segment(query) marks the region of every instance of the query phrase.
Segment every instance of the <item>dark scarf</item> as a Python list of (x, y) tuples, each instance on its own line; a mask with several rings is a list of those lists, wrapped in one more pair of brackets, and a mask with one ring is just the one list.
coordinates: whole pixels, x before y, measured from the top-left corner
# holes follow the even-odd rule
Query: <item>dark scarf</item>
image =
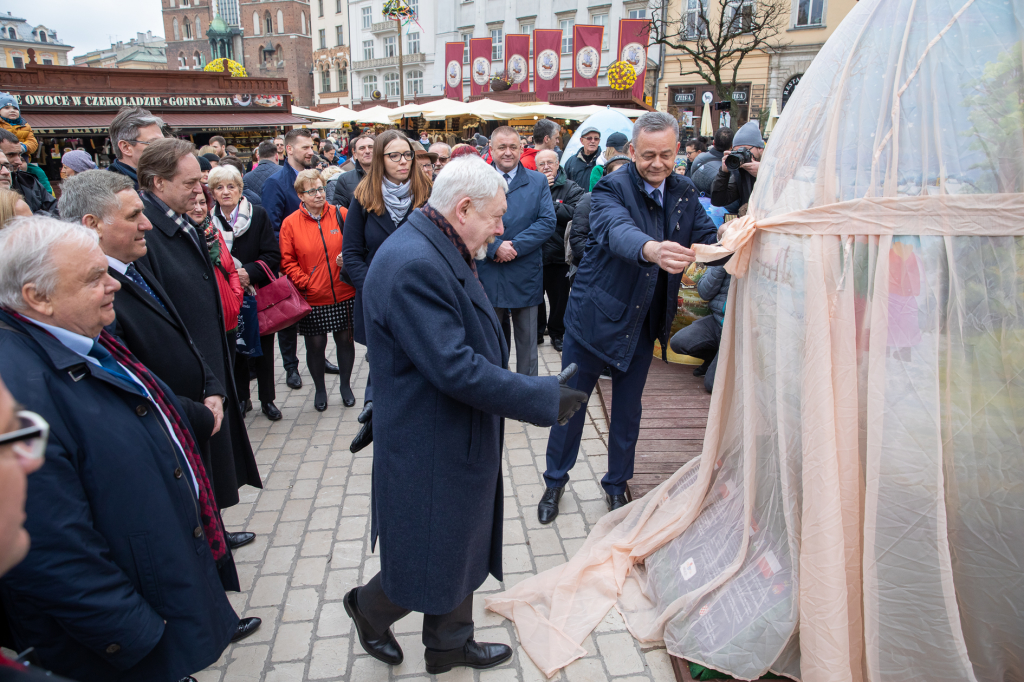
[(440, 229), (456, 248), (464, 259), (479, 282), (479, 278), (475, 262), (464, 241), (447, 219), (428, 203), (419, 209), (426, 218), (427, 218)]
[(12, 126), (22, 126), (27, 125), (25, 120), (21, 115), (16, 119), (9, 119), (4, 117), (0, 117), (3, 121)]
[(129, 177), (135, 184), (136, 191), (139, 187), (138, 182), (137, 170), (119, 160), (115, 159), (108, 167), (109, 170), (118, 172)]
[(581, 146), (579, 155), (582, 160), (588, 164), (595, 160), (601, 152), (600, 147), (593, 153), (589, 155), (585, 154)]

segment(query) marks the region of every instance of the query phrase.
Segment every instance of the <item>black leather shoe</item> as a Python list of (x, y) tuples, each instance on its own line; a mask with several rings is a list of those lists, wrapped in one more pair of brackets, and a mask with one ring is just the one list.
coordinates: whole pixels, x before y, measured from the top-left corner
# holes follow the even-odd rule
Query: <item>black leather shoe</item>
[(269, 420), (274, 421), (282, 419), (282, 414), (273, 402), (262, 403), (261, 411)]
[(704, 361), (701, 365), (695, 368), (693, 372), (693, 376), (697, 377), (701, 377), (706, 375), (706, 373), (710, 366), (710, 361)]
[(454, 667), (468, 667), (476, 669), (487, 669), (500, 665), (510, 659), (512, 655), (512, 650), (508, 645), (497, 643), (478, 643), (470, 638), (462, 648), (448, 651), (425, 650), (424, 657), (427, 674), (441, 674), (449, 671)]
[(235, 549), (253, 542), (255, 538), (255, 534), (251, 532), (236, 532), (234, 533), (225, 533), (225, 537), (230, 549)]
[(372, 418), (367, 420), (352, 441), (350, 445), (350, 452), (356, 453), (368, 446), (373, 441)]
[(333, 364), (329, 360), (325, 360), (325, 374), (340, 374), (340, 370), (338, 366)]
[(257, 617), (248, 617), (240, 619), (236, 632), (232, 637), (231, 642), (236, 642), (246, 638), (254, 633), (260, 626), (262, 621)]
[(357, 423), (365, 423), (371, 418), (372, 414), (373, 404), (373, 400), (366, 402), (361, 412), (357, 417)]
[(551, 344), (554, 349), (558, 352), (562, 352), (563, 344), (563, 339), (557, 337), (552, 339)]
[(183, 679), (178, 682), (197, 682), (196, 678), (189, 676), (190, 677), (182, 678)]
[(253, 408), (253, 404), (252, 404), (251, 400), (240, 401), (240, 409), (243, 417), (247, 415)]
[(350, 386), (342, 385), (339, 390), (342, 397), (343, 403), (346, 407), (351, 407), (355, 405), (356, 399), (352, 391)]
[(287, 386), (292, 389), (297, 389), (302, 387), (302, 381), (300, 376), (297, 370), (293, 369), (288, 371), (286, 381)]
[(555, 520), (559, 512), (558, 505), (560, 499), (564, 491), (564, 486), (556, 488), (547, 488), (538, 505), (538, 520), (543, 524), (548, 524)]
[(367, 653), (377, 659), (389, 665), (400, 665), (404, 659), (404, 655), (390, 628), (381, 635), (376, 635), (359, 609), (356, 597), (358, 588), (353, 588), (346, 595), (343, 601), (344, 607), (347, 613), (354, 622), (360, 643)]
[(614, 511), (629, 504), (625, 494), (615, 494), (617, 495), (606, 494), (606, 502), (610, 511)]

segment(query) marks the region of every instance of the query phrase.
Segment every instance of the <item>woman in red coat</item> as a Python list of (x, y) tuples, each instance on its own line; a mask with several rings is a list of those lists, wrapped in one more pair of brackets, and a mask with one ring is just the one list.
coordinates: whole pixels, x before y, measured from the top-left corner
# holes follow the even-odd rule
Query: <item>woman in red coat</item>
[(208, 208), (213, 201), (207, 196), (208, 191), (204, 186), (204, 193), (200, 194), (194, 207), (188, 214), (197, 227), (198, 234), (204, 238), (214, 267), (223, 308), (225, 330), (228, 334), (230, 345), (234, 347), (234, 331), (237, 327), (237, 321), (244, 293), (233, 259), (220, 231), (211, 222)]

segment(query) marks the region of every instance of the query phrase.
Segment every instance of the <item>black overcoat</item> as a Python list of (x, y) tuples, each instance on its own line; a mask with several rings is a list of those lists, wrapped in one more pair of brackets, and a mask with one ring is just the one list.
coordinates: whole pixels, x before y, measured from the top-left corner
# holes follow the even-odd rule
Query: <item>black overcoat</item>
[(356, 290), (354, 305), (354, 338), (357, 343), (367, 344), (363, 308), (363, 289), (369, 268), (376, 253), (385, 240), (408, 220), (408, 215), (396, 226), (389, 212), (385, 210), (382, 215), (368, 212), (353, 198), (348, 209), (344, 227), (342, 255), (346, 274)]
[(254, 286), (258, 288), (268, 284), (269, 280), (264, 270), (256, 261), (265, 263), (270, 272), (277, 274), (281, 258), (279, 243), (266, 210), (257, 205), (253, 205), (249, 228), (240, 236), (235, 236), (231, 248), (231, 255), (242, 264)]
[(449, 238), (417, 209), (379, 249), (367, 275), (364, 298), (371, 377), (375, 389), (372, 494), (372, 541), (379, 536), (382, 585), (389, 598), (403, 608), (431, 614), (449, 613), (483, 583), (489, 573), (501, 580), (503, 497), (501, 462), (504, 417), (550, 426), (557, 420), (559, 390), (556, 378), (523, 376), (507, 370), (508, 350), (492, 306), (478, 280)]
[(263, 487), (240, 409), (233, 378), (232, 355), (224, 330), (222, 306), (214, 270), (207, 250), (198, 246), (160, 207), (144, 195), (145, 213), (155, 227), (146, 236), (148, 253), (139, 261), (147, 265), (170, 299), (194, 342), (216, 378), (225, 387), (224, 422), (220, 431), (210, 439), (211, 458), (210, 477), (220, 509), (232, 506), (239, 501), (237, 489), (246, 484), (259, 488)]

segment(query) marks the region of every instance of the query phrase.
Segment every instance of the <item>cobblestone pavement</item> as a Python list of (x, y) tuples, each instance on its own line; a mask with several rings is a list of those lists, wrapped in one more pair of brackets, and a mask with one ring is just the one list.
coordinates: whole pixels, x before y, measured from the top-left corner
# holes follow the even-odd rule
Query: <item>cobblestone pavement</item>
[[(368, 372), (362, 345), (358, 347), (353, 383), (359, 403), (352, 408), (341, 407), (336, 376), (327, 375), (331, 405), (322, 414), (314, 411), (312, 384), (302, 361), (303, 388), (292, 391), (284, 383), (284, 372), (278, 366), (277, 404), (285, 418), (271, 423), (256, 409), (246, 420), (265, 486), (262, 491), (244, 487), (240, 504), (223, 512), (228, 529), (256, 532), (255, 542), (234, 552), (243, 593), (228, 594), (239, 616), (260, 616), (264, 624), (253, 636), (228, 648), (214, 666), (195, 675), (199, 682), (291, 682), (301, 680), (427, 680), (420, 637), (422, 615), (413, 613), (395, 625), (394, 630), (406, 656), (403, 665), (392, 668), (364, 654), (341, 603), (345, 592), (371, 578), (379, 570), (379, 558), (369, 548), (369, 502), (372, 446), (353, 456), (347, 448), (360, 425), (356, 421)], [(598, 400), (592, 400), (580, 456), (561, 502), (561, 514), (553, 525), (543, 528), (536, 518), (536, 505), (543, 491), (542, 476), (548, 429), (507, 420), (503, 470), (505, 486), (504, 585), (490, 577), (476, 593), (474, 608), (477, 640), (509, 643), (517, 652), (505, 666), (482, 672), (459, 667), (436, 679), (485, 682), (540, 681), (545, 679), (519, 646), (513, 623), (483, 609), (483, 597), (567, 560), (580, 547), (591, 528), (607, 510), (599, 482), (607, 467), (607, 426)], [(637, 645), (614, 608), (583, 645), (589, 653), (552, 678), (571, 682), (652, 680), (670, 682), (675, 679), (665, 649)], [(560, 370), (560, 355), (547, 343), (540, 348), (540, 373), (553, 375)]]

